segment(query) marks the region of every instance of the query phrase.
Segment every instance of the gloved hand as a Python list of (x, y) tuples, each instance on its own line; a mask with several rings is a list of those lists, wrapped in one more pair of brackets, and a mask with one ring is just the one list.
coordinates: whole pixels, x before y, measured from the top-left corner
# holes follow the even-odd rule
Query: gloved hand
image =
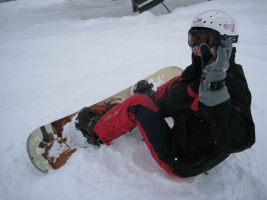
[(221, 40), (221, 44), (217, 50), (217, 56), (216, 60), (212, 63), (212, 58), (210, 59), (208, 46), (205, 44), (200, 44), (201, 57), (203, 65), (201, 80), (199, 88), (199, 101), (208, 106), (214, 106), (224, 102), (230, 98), (227, 88), (225, 85), (226, 72), (229, 67), (229, 60), (231, 55), (232, 49), (232, 43), (230, 39), (225, 38)]

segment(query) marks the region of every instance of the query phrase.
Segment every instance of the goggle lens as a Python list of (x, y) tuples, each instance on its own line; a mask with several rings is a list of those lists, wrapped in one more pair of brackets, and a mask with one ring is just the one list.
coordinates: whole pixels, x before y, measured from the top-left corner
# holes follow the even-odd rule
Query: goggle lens
[(215, 47), (213, 46), (218, 46), (220, 43), (220, 34), (214, 31), (208, 30), (200, 30), (190, 29), (188, 33), (188, 43), (190, 47), (193, 47), (199, 45), (203, 43), (207, 44), (209, 47), (210, 48)]

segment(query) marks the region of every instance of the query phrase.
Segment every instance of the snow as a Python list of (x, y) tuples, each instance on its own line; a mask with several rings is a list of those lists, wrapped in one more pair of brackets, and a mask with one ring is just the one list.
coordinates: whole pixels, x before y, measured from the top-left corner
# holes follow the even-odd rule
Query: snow
[[(1, 128), (0, 151), (0, 200), (12, 200), (59, 199), (69, 200), (78, 199), (179, 199), (183, 200), (202, 199), (253, 199), (262, 200), (267, 199), (266, 147), (267, 93), (265, 78), (266, 74), (267, 42), (265, 35), (267, 31), (267, 2), (263, 0), (241, 0), (185, 1), (165, 0), (167, 6), (171, 5), (172, 14), (168, 14), (161, 5), (151, 11), (140, 14), (131, 13), (131, 0), (45, 0), (19, 0), (0, 4), (0, 124)], [(208, 9), (220, 9), (230, 14), (237, 20), (239, 36), (236, 61), (242, 64), (253, 96), (252, 111), (256, 127), (256, 144), (250, 149), (238, 154), (233, 154), (223, 163), (205, 174), (190, 179), (180, 179), (169, 176), (155, 163), (136, 129), (130, 133), (116, 140), (109, 146), (104, 146), (98, 149), (91, 146), (77, 150), (66, 165), (59, 170), (51, 171), (45, 175), (35, 169), (28, 158), (25, 146), (28, 134), (35, 128), (79, 110), (82, 106), (89, 105), (122, 89), (163, 67), (172, 65), (184, 68), (191, 62), (190, 49), (187, 44), (187, 33), (192, 17)], [(186, 6), (186, 2), (198, 4)]]

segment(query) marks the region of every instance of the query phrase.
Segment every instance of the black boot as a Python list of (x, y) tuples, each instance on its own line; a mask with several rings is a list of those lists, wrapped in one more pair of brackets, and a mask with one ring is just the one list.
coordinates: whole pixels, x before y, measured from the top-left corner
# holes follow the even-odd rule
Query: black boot
[(75, 123), (76, 129), (77, 129), (82, 132), (82, 133), (87, 140), (88, 143), (98, 146), (100, 146), (102, 143), (95, 132), (93, 130), (94, 127), (97, 122), (100, 118), (100, 116), (97, 112), (93, 110), (88, 107), (85, 107), (79, 112)]
[(153, 89), (153, 83), (149, 83), (149, 82), (145, 80), (141, 80), (135, 84), (133, 89), (133, 93), (135, 94), (139, 93), (140, 94), (145, 94), (150, 97), (154, 97), (152, 96), (156, 93), (155, 92)]

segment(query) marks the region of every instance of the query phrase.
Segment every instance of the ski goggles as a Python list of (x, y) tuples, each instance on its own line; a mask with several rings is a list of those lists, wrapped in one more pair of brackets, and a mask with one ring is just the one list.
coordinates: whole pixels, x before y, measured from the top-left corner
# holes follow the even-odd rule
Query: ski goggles
[(220, 34), (218, 32), (208, 29), (199, 29), (191, 28), (188, 33), (188, 43), (190, 47), (193, 47), (199, 45), (203, 43), (207, 44), (210, 47), (208, 48), (216, 47), (220, 44), (221, 38)]

